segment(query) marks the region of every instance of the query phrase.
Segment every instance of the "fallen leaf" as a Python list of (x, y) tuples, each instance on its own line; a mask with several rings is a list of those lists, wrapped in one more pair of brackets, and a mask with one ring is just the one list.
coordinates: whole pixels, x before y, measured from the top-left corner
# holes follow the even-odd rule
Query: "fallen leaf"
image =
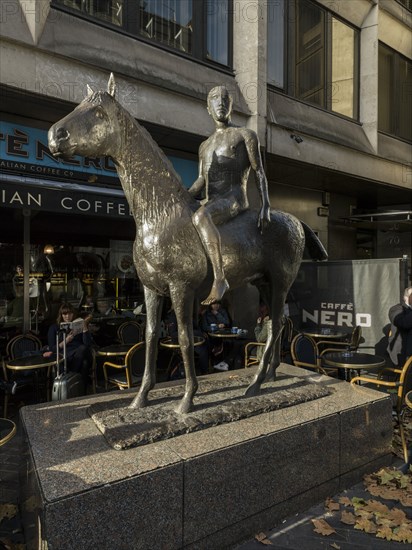
[(375, 517), (373, 512), (369, 511), (365, 509), (360, 508), (356, 510), (356, 516), (360, 518), (368, 519), (372, 519)]
[(313, 519), (311, 520), (315, 527), (314, 532), (318, 533), (324, 536), (328, 536), (337, 532), (323, 519)]
[(358, 518), (354, 526), (355, 529), (361, 530), (367, 533), (376, 533), (377, 531), (377, 527), (375, 523), (365, 518)]
[(389, 512), (389, 508), (384, 504), (378, 501), (374, 500), (368, 500), (366, 503), (365, 510), (373, 512), (377, 512), (385, 514)]
[(338, 511), (340, 510), (340, 506), (338, 502), (333, 501), (332, 499), (328, 498), (325, 502), (325, 507), (330, 511)]
[(400, 526), (404, 523), (407, 518), (407, 517), (404, 511), (399, 509), (400, 508), (394, 508), (391, 510), (389, 510), (387, 516), (391, 518), (396, 524)]
[(339, 499), (339, 503), (345, 506), (351, 506), (352, 504), (351, 500), (348, 497), (344, 496)]
[(262, 532), (255, 535), (255, 539), (259, 542), (265, 545), (273, 545), (273, 543), (269, 540), (264, 532)]
[(353, 497), (351, 500), (353, 507), (354, 505), (355, 510), (355, 512), (358, 508), (363, 507), (366, 505), (366, 501), (364, 499), (356, 497)]
[(343, 510), (341, 514), (341, 522), (348, 525), (353, 525), (356, 523), (356, 519), (355, 515), (351, 512), (344, 510)]
[(400, 528), (394, 530), (393, 535), (393, 540), (395, 541), (407, 543), (412, 543), (412, 529), (405, 527), (401, 526)]
[(412, 493), (410, 494), (405, 494), (400, 497), (399, 501), (403, 506), (408, 507), (412, 507)]
[(336, 543), (331, 543), (330, 546), (335, 549), (338, 550), (340, 550), (341, 547)]
[(376, 535), (377, 538), (380, 538), (385, 539), (389, 541), (392, 540), (392, 536), (393, 534), (391, 528), (386, 526), (381, 526), (383, 527), (378, 528)]
[(4, 520), (3, 519), (7, 518), (8, 519), (15, 517), (17, 513), (17, 506), (13, 504), (1, 503), (0, 506), (0, 522)]

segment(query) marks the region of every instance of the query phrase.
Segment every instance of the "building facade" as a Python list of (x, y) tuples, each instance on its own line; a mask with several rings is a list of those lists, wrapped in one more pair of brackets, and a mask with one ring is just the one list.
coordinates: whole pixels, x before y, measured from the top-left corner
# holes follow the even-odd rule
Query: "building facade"
[[(117, 306), (130, 307), (141, 293), (130, 262), (134, 228), (111, 159), (73, 159), (64, 163), (51, 157), (47, 149), (47, 130), (85, 97), (87, 85), (96, 90), (105, 89), (110, 72), (116, 75), (119, 101), (145, 126), (171, 159), (187, 187), (196, 177), (199, 145), (214, 129), (205, 105), (208, 92), (215, 85), (226, 85), (234, 99), (233, 123), (254, 129), (259, 136), (272, 206), (296, 214), (316, 231), (333, 259), (379, 258), (411, 256), (412, 200), (412, 5), (408, 0), (10, 0), (1, 3), (0, 24), (0, 209), (0, 264), (2, 268), (0, 295), (0, 318), (20, 318), (22, 310), (35, 311), (24, 323), (37, 322), (39, 313), (51, 315), (52, 305), (64, 298), (95, 301), (115, 298)], [(257, 205), (258, 197), (250, 185), (250, 203)]]

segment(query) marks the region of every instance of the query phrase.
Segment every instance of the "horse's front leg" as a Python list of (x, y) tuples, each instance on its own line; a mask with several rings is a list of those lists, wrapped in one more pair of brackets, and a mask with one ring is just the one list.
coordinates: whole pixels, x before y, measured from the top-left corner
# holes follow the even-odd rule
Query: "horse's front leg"
[(194, 409), (193, 399), (198, 387), (195, 369), (194, 355), (193, 334), (193, 308), (194, 296), (193, 292), (185, 287), (171, 289), (171, 297), (176, 316), (178, 327), (178, 339), (184, 365), (186, 380), (184, 396), (176, 409), (176, 413), (183, 414), (187, 413)]
[(148, 393), (154, 386), (156, 382), (156, 369), (158, 346), (158, 341), (160, 333), (160, 326), (163, 301), (163, 297), (150, 290), (144, 286), (144, 290), (146, 309), (146, 325), (145, 338), (146, 342), (145, 355), (145, 368), (141, 386), (137, 395), (129, 407), (134, 408), (140, 408), (145, 407), (148, 403)]

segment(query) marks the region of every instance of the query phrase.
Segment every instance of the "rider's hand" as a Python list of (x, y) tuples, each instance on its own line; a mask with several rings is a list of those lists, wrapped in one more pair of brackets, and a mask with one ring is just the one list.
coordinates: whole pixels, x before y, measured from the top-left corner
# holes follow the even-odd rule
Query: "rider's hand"
[(43, 357), (47, 358), (51, 356), (54, 353), (51, 351), (47, 351), (43, 353)]

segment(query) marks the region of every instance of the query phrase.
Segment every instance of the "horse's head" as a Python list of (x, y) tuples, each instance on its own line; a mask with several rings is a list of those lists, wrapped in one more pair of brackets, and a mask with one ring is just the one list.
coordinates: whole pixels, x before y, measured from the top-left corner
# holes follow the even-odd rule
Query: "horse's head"
[(88, 94), (86, 98), (68, 115), (53, 125), (48, 132), (48, 142), (51, 153), (55, 156), (70, 157), (74, 155), (89, 156), (95, 157), (99, 156), (112, 155), (115, 147), (113, 136), (117, 126), (116, 121), (117, 117), (113, 116), (119, 103), (114, 100), (116, 88), (113, 74), (111, 74), (108, 83), (107, 92), (103, 91), (95, 92), (87, 85)]

